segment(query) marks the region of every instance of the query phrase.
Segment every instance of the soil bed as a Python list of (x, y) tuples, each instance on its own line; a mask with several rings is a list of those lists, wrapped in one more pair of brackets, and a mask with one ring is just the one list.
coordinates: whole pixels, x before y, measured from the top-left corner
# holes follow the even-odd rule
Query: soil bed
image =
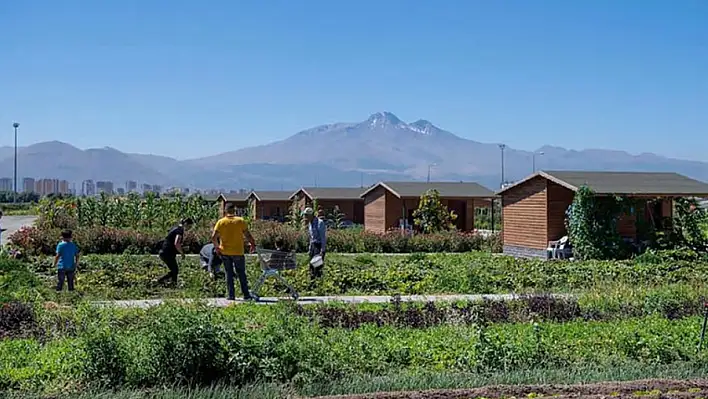
[(442, 390), (399, 392), (383, 392), (367, 394), (319, 397), (318, 399), (463, 399), (486, 398), (492, 399), (553, 397), (553, 399), (574, 398), (590, 399), (611, 398), (637, 398), (642, 397), (687, 399), (696, 398), (706, 398), (708, 391), (708, 379), (692, 380), (660, 380), (657, 379), (621, 382), (609, 382), (575, 385), (510, 385), (490, 386), (471, 389), (453, 390)]

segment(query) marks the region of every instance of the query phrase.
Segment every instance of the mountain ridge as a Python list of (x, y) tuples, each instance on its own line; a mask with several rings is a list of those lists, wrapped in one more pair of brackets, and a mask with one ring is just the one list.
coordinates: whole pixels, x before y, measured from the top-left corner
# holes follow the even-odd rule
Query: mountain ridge
[[(498, 187), (501, 179), (500, 150), (497, 143), (485, 143), (461, 137), (425, 119), (405, 122), (389, 111), (380, 111), (359, 122), (343, 122), (324, 124), (300, 131), (282, 140), (198, 158), (181, 160), (163, 155), (127, 153), (111, 147), (80, 149), (68, 143), (56, 140), (18, 148), (18, 177), (46, 177), (61, 178), (77, 183), (84, 179), (111, 180), (119, 187), (127, 179), (151, 184), (187, 186), (203, 188), (232, 188), (289, 189), (312, 184), (343, 186), (369, 185), (379, 180), (425, 180), (429, 170), (433, 180), (475, 181), (492, 188)], [(667, 157), (645, 152), (637, 154), (611, 149), (567, 149), (559, 146), (543, 145), (533, 152), (506, 147), (504, 155), (506, 180), (518, 180), (531, 174), (534, 155), (537, 169), (583, 170), (673, 171), (701, 180), (708, 181), (708, 163)], [(12, 175), (14, 148), (0, 146), (0, 178)]]

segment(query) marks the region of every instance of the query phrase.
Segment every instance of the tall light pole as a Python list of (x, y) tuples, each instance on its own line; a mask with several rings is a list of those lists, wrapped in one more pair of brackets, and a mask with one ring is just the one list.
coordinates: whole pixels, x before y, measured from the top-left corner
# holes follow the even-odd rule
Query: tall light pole
[(427, 182), (428, 183), (430, 183), (431, 175), (431, 168), (437, 165), (434, 163), (432, 163), (428, 165)]
[(17, 180), (17, 137), (18, 129), (20, 125), (17, 121), (13, 123), (14, 133), (14, 189), (13, 202), (17, 202), (17, 195), (18, 191)]
[(534, 174), (536, 170), (536, 156), (543, 156), (544, 154), (544, 152), (534, 152), (532, 155), (532, 169)]
[(499, 146), (501, 153), (501, 184), (500, 186), (502, 189), (505, 181), (504, 170), (504, 151), (506, 147), (506, 145), (504, 144), (499, 144)]

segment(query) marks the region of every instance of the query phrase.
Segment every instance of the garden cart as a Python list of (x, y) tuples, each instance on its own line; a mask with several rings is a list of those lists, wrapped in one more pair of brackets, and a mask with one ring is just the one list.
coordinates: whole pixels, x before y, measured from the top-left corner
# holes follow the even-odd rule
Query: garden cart
[(286, 270), (292, 270), (297, 268), (296, 256), (296, 252), (288, 252), (256, 248), (257, 257), (262, 270), (262, 274), (251, 292), (251, 296), (257, 300), (259, 299), (258, 292), (262, 285), (268, 277), (274, 277), (286, 286), (291, 296), (296, 300), (300, 297), (297, 291), (283, 277), (279, 272)]

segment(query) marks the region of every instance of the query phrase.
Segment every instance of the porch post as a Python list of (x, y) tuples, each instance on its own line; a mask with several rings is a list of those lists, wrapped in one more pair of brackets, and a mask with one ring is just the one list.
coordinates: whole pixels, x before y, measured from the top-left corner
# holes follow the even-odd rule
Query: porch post
[(491, 230), (493, 234), (495, 232), (494, 221), (494, 198), (492, 198), (491, 201), (490, 211), (491, 217), (490, 215), (491, 225)]

